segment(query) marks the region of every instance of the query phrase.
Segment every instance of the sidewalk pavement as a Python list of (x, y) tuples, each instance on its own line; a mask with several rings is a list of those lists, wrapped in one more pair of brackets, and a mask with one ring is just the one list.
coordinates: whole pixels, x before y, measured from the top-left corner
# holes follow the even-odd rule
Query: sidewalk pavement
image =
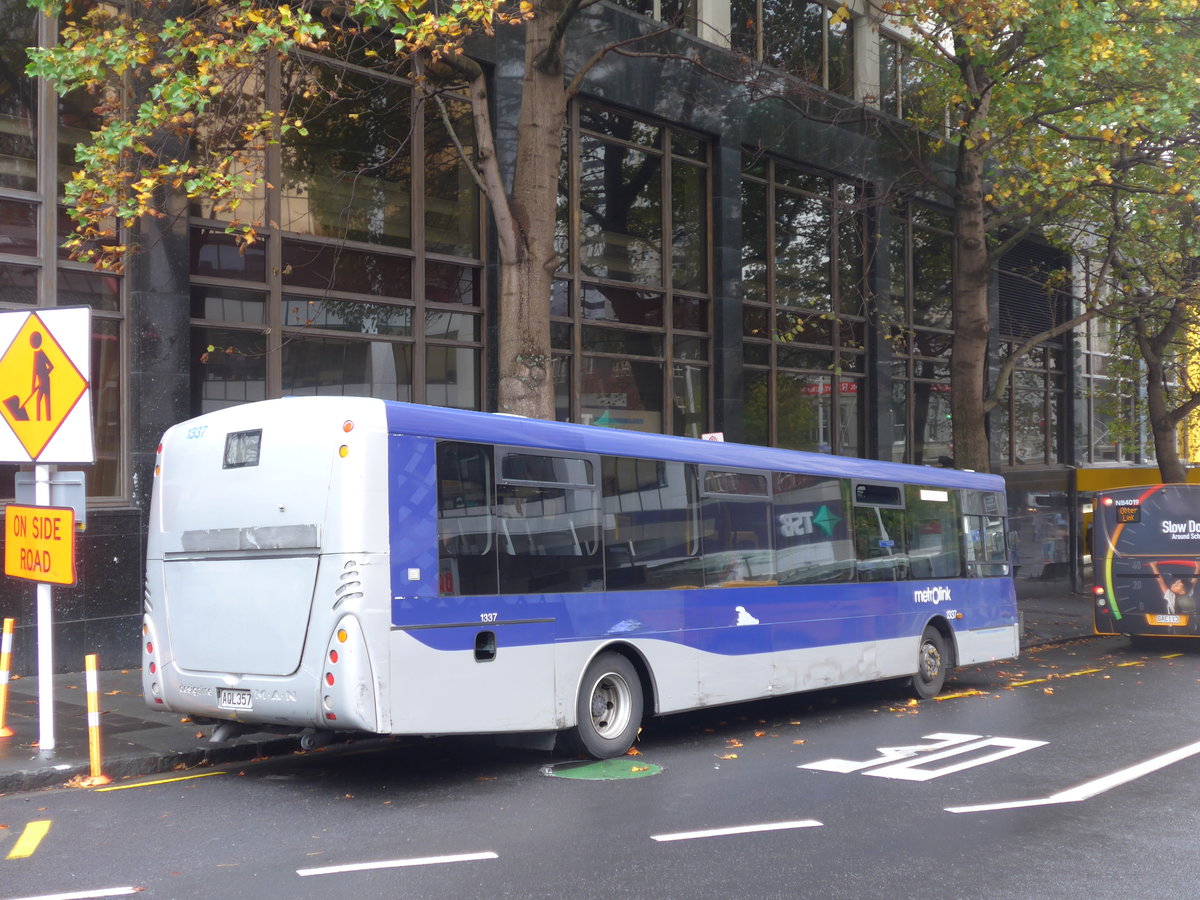
[[(113, 670), (98, 672), (101, 742), (101, 772), (115, 783), (127, 778), (182, 770), (201, 765), (234, 765), (256, 758), (286, 754), (299, 750), (299, 738), (265, 733), (244, 735), (222, 743), (208, 743), (212, 727), (201, 728), (178, 714), (153, 709), (143, 702), (140, 670)], [(39, 678), (28, 676), (10, 681), (5, 723), (15, 734), (0, 738), (0, 795), (79, 783), (91, 774), (84, 673), (56, 675), (53, 680), (55, 749), (47, 752), (39, 750)], [(1022, 650), (1092, 635), (1091, 603), (1089, 596), (1071, 593), (1063, 584), (1021, 580), (1018, 584), (1018, 604), (1022, 618)]]

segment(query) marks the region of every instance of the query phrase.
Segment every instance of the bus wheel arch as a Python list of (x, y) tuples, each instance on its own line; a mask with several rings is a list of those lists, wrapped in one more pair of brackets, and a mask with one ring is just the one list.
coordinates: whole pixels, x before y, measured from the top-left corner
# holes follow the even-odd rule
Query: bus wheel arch
[(585, 667), (576, 692), (575, 707), (576, 724), (562, 735), (566, 749), (601, 759), (612, 758), (626, 754), (636, 739), (647, 709), (652, 708), (653, 696), (648, 668), (638, 652), (625, 645), (609, 645), (598, 652)]
[(911, 690), (919, 700), (931, 699), (942, 691), (948, 672), (955, 666), (955, 645), (952, 632), (945, 620), (940, 618), (935, 618), (926, 623), (917, 647), (916, 670), (910, 680)]

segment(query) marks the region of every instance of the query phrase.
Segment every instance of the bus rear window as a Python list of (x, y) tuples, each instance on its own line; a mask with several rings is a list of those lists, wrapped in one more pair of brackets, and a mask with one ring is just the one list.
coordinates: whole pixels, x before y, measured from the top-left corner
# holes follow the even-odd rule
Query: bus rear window
[(255, 430), (229, 433), (226, 437), (223, 464), (224, 469), (257, 466), (259, 462), (262, 430)]

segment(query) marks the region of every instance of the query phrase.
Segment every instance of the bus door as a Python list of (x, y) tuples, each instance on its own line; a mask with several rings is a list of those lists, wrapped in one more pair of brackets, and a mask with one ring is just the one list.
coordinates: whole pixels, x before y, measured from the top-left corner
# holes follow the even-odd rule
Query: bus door
[(770, 483), (766, 473), (702, 467), (700, 471), (700, 528), (704, 565), (702, 590), (695, 592), (685, 618), (698, 648), (707, 654), (699, 669), (699, 692), (704, 703), (723, 702), (741, 697), (765, 695), (774, 681), (772, 636), (779, 614), (768, 605), (778, 592), (760, 590), (777, 584), (772, 541)]
[(1102, 493), (1096, 502), (1094, 555), (1096, 574), (1095, 630), (1099, 633), (1141, 635), (1197, 635), (1200, 631), (1196, 597), (1200, 569), (1200, 485), (1162, 484), (1120, 489)]

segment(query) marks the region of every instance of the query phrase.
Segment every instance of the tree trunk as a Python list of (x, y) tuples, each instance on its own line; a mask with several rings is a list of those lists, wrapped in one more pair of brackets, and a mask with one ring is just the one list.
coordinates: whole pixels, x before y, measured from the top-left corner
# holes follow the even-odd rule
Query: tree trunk
[(1164, 348), (1168, 346), (1176, 331), (1169, 323), (1158, 335), (1146, 334), (1143, 320), (1136, 323), (1138, 343), (1146, 369), (1146, 386), (1147, 408), (1156, 456), (1162, 480), (1166, 483), (1183, 483), (1187, 481), (1186, 469), (1178, 454), (1177, 431), (1178, 418), (1172, 413), (1167, 395)]
[(982, 176), (984, 161), (982, 154), (966, 147), (966, 141), (960, 148), (957, 167), (956, 218), (955, 228), (956, 246), (952, 284), (954, 334), (951, 355), (951, 391), (953, 458), (956, 467), (990, 472), (990, 451), (985, 422), (985, 398), (987, 394), (987, 352), (990, 329), (989, 298), (991, 263), (985, 226)]
[(558, 263), (555, 247), (555, 215), (567, 97), (558, 48), (552, 47), (554, 17), (544, 13), (526, 23), (525, 64), (521, 109), (517, 125), (517, 149), (513, 185), (509, 201), (509, 215), (497, 218), (497, 228), (508, 229), (511, 240), (501, 237), (499, 316), (499, 411), (535, 418), (553, 419), (555, 414), (554, 384), (551, 378), (550, 313), (552, 278)]

